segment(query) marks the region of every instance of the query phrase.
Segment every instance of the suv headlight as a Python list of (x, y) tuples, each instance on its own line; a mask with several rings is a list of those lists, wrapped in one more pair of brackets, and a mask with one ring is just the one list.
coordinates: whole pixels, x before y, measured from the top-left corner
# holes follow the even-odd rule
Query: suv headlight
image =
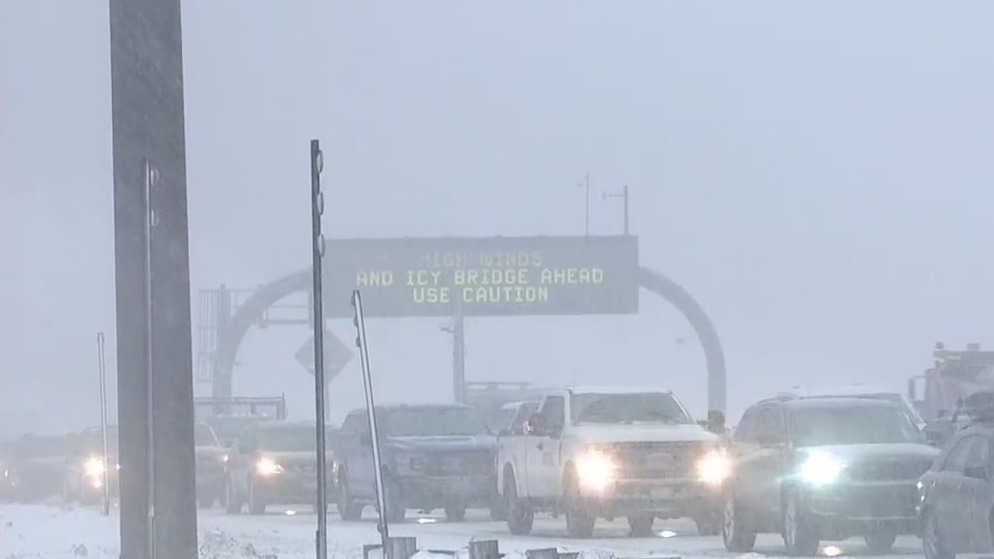
[(731, 476), (732, 470), (732, 464), (730, 459), (724, 450), (711, 450), (696, 462), (696, 475), (699, 482), (712, 486), (718, 486)]
[(828, 485), (835, 482), (844, 470), (846, 466), (845, 464), (830, 454), (818, 452), (808, 456), (802, 464), (798, 472), (799, 477), (805, 482), (814, 486), (821, 486)]
[(578, 481), (581, 487), (600, 492), (605, 490), (615, 481), (618, 467), (614, 458), (601, 450), (593, 449), (588, 449), (577, 457), (575, 464)]
[(98, 477), (103, 476), (105, 469), (104, 461), (97, 457), (90, 457), (84, 462), (83, 467), (84, 473), (89, 477)]
[(255, 467), (256, 473), (262, 476), (266, 477), (282, 473), (284, 470), (282, 466), (271, 459), (267, 458), (261, 458), (256, 462)]

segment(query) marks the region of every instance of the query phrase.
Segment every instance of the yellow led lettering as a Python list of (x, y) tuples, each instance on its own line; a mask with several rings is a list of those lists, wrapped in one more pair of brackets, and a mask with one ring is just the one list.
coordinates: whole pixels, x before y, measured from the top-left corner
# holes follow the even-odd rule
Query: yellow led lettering
[(540, 283), (545, 284), (597, 284), (603, 282), (603, 270), (599, 268), (545, 268), (540, 273)]
[(544, 286), (493, 286), (491, 287), (463, 287), (462, 292), (463, 303), (532, 303), (548, 301), (548, 287)]
[(407, 275), (407, 286), (413, 287), (416, 286), (439, 285), (441, 275), (441, 271), (437, 270), (408, 270)]
[(388, 287), (393, 285), (394, 279), (393, 271), (387, 270), (382, 270), (374, 271), (359, 271), (356, 275), (356, 286), (361, 286)]
[(446, 303), (450, 302), (449, 287), (413, 287), (412, 293), (415, 303), (422, 304), (431, 304)]

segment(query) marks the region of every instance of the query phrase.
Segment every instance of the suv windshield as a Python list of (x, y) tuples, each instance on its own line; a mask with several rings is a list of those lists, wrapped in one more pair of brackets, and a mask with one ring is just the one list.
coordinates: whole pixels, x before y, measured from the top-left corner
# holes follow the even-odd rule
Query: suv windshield
[(456, 436), (480, 436), (489, 434), (488, 428), (482, 416), (475, 410), (466, 408), (437, 406), (439, 407), (419, 407), (399, 408), (388, 410), (385, 416), (385, 421), (382, 427), (388, 436), (397, 437)]
[(209, 425), (200, 423), (195, 424), (194, 433), (194, 442), (195, 446), (219, 446), (219, 442), (214, 432)]
[(671, 394), (662, 392), (652, 393), (606, 394), (585, 393), (573, 395), (571, 402), (571, 415), (574, 424), (694, 424), (693, 420)]
[(316, 428), (312, 426), (285, 426), (276, 428), (264, 428), (257, 431), (258, 448), (265, 451), (276, 452), (307, 452), (316, 451), (317, 444), (316, 437)]
[(872, 444), (923, 443), (923, 435), (899, 406), (854, 406), (849, 408), (831, 407), (826, 406), (797, 409), (793, 411), (791, 418), (794, 442), (799, 446), (808, 446)]

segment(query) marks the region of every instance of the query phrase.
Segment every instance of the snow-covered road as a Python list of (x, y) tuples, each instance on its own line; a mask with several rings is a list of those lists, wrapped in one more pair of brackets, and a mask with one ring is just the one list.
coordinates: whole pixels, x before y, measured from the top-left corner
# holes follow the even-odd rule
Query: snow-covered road
[[(412, 520), (402, 525), (392, 526), (392, 534), (417, 536), (422, 549), (460, 549), (471, 539), (500, 539), (502, 551), (522, 551), (529, 548), (558, 547), (573, 550), (614, 550), (619, 556), (636, 558), (663, 555), (678, 555), (688, 559), (703, 557), (732, 558), (738, 556), (725, 551), (719, 537), (696, 536), (691, 522), (656, 522), (656, 538), (628, 538), (626, 522), (600, 523), (595, 538), (581, 541), (566, 539), (563, 520), (537, 518), (533, 535), (526, 537), (509, 536), (503, 523), (490, 522), (486, 513), (471, 511), (465, 523), (448, 523), (437, 517)], [(84, 556), (99, 559), (118, 559), (118, 520), (115, 514), (105, 518), (93, 509), (64, 509), (57, 507), (4, 505), (0, 510), (0, 559), (60, 559)], [(309, 511), (296, 514), (276, 512), (263, 516), (229, 516), (220, 511), (200, 511), (201, 559), (267, 558), (301, 559), (314, 557), (315, 515)], [(329, 525), (329, 555), (335, 559), (360, 559), (362, 545), (379, 541), (372, 515), (362, 522), (342, 522), (332, 513)], [(828, 556), (855, 556), (868, 555), (860, 539), (822, 545), (822, 554)], [(912, 537), (899, 538), (894, 555), (881, 557), (912, 557), (921, 555), (920, 541)], [(760, 536), (756, 553), (772, 556), (783, 555), (782, 540), (777, 536)]]

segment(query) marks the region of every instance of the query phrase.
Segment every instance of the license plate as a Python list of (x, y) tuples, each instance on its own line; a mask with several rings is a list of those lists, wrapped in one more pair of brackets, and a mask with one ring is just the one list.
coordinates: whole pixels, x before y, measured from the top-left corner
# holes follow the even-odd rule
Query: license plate
[(649, 496), (653, 499), (662, 500), (673, 499), (676, 495), (676, 491), (672, 488), (666, 487), (668, 488), (660, 488), (652, 489)]

